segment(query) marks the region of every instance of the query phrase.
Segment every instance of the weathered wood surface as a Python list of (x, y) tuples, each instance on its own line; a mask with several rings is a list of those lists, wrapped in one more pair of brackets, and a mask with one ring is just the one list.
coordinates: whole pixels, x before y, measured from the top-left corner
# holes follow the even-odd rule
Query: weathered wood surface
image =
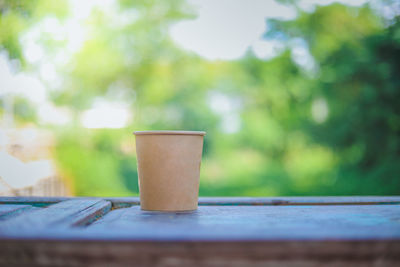
[(219, 205), (217, 206), (224, 205), (282, 205), (359, 205), (382, 204), (400, 204), (400, 197), (396, 196), (387, 196), (383, 197), (373, 196), (356, 196), (352, 197), (346, 196), (340, 197), (233, 197), (235, 198), (227, 197), (220, 197), (216, 198), (210, 197), (206, 197), (200, 198), (199, 204), (202, 205)]
[(0, 205), (0, 220), (4, 220), (8, 218), (10, 218), (17, 215), (22, 212), (27, 211), (27, 210), (32, 208), (32, 206), (28, 205)]
[(9, 235), (19, 237), (29, 236), (32, 233), (41, 233), (49, 230), (69, 227), (74, 226), (82, 226), (90, 223), (107, 212), (111, 209), (111, 203), (105, 200), (93, 199), (78, 199), (64, 201), (45, 208), (37, 209), (31, 212), (22, 214), (7, 220), (0, 222), (0, 237)]
[[(180, 213), (169, 213), (141, 211), (138, 198), (0, 198), (0, 213), (6, 216), (0, 223), (0, 266), (28, 265), (49, 266), (125, 266), (134, 263), (138, 265), (173, 266), (264, 266), (269, 263), (278, 266), (340, 266), (344, 265), (361, 266), (400, 266), (400, 197), (280, 197), (278, 198), (201, 198), (199, 208), (196, 212)], [(15, 214), (8, 218), (6, 214)]]
[[(359, 205), (382, 204), (400, 204), (400, 196), (357, 196), (323, 197), (314, 197), (199, 197), (199, 206), (209, 206), (213, 205), (224, 206), (238, 205), (242, 206), (247, 205), (251, 206), (254, 205), (339, 205)], [(88, 199), (83, 197), (67, 198), (69, 197), (0, 197), (0, 204), (25, 204), (40, 207), (45, 207), (57, 203), (71, 199)], [(93, 199), (103, 199), (111, 202), (114, 208), (122, 208), (140, 204), (139, 197), (110, 197), (108, 198), (90, 198)]]
[[(102, 235), (109, 239), (148, 240), (250, 240), (335, 240), (340, 239), (347, 240), (390, 239), (395, 238), (400, 240), (400, 205), (379, 205), (361, 206), (355, 205), (353, 206), (279, 206), (200, 206), (196, 212), (171, 214), (167, 213), (141, 211), (139, 206), (133, 206), (129, 208), (113, 210), (87, 228), (87, 235), (106, 232)], [(112, 231), (106, 231), (111, 228), (115, 229)]]
[(302, 266), (307, 267), (326, 266), (330, 267), (345, 266), (380, 266), (384, 267), (399, 266), (400, 258), (400, 243), (395, 241), (370, 241), (366, 242), (354, 241), (295, 241), (291, 242), (281, 241), (247, 242), (207, 242), (203, 241), (189, 242), (141, 242), (69, 241), (23, 241), (8, 240), (0, 243), (0, 266), (80, 266), (84, 267), (95, 266), (184, 266), (227, 266), (231, 267), (254, 266)]

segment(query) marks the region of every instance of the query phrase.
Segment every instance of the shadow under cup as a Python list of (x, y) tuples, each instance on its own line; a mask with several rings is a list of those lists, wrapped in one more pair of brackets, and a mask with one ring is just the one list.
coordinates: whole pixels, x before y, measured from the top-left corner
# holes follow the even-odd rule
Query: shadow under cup
[(200, 168), (202, 155), (203, 143), (205, 132), (197, 131), (138, 131), (134, 133), (136, 137), (136, 147), (138, 167), (139, 186), (141, 210), (160, 211), (187, 211), (196, 210), (198, 206), (198, 199)]

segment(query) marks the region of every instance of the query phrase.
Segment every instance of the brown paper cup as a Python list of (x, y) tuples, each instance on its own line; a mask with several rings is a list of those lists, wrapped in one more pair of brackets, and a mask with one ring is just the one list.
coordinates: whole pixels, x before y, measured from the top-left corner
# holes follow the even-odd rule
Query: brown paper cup
[(136, 145), (141, 209), (155, 211), (187, 211), (196, 210), (198, 205), (198, 198), (200, 167), (202, 154), (203, 140), (205, 132), (185, 131), (140, 131), (134, 133), (136, 137)]

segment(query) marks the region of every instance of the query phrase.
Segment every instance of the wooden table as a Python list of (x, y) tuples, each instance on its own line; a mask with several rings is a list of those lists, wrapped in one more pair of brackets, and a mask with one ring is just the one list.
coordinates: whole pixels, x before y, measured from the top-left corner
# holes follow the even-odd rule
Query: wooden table
[(0, 201), (0, 266), (123, 266), (135, 264), (141, 266), (153, 265), (158, 266), (264, 266), (269, 263), (278, 266), (341, 266), (345, 264), (355, 266), (400, 266), (400, 197), (288, 197), (266, 198), (200, 198), (198, 211), (189, 213), (165, 213), (140, 211), (139, 198), (14, 198), (2, 197)]

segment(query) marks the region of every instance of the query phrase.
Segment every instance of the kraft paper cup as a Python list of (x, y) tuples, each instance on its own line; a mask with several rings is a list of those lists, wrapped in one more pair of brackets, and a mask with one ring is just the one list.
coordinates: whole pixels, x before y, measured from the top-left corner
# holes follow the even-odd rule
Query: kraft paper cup
[(198, 196), (200, 169), (203, 145), (203, 139), (206, 132), (194, 131), (134, 131), (136, 138), (136, 146), (141, 210), (154, 211), (189, 211), (196, 210), (198, 206)]

